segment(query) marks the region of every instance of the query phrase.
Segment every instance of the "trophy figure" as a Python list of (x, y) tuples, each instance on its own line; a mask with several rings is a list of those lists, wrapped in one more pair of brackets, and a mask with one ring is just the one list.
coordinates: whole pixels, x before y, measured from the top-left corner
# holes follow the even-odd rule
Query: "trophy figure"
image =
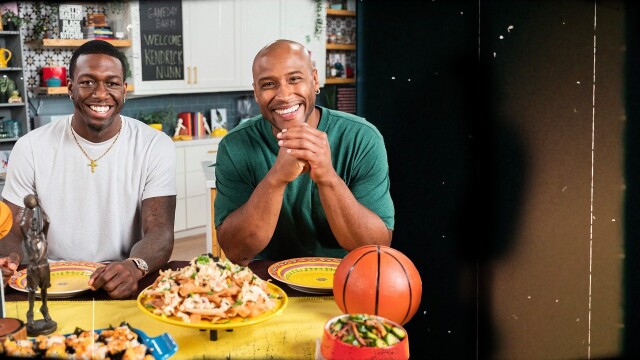
[[(46, 235), (48, 231), (49, 219), (45, 212), (39, 205), (37, 197), (33, 195), (28, 195), (24, 198), (25, 210), (21, 220), (20, 227), (25, 239), (25, 246), (27, 262), (27, 284), (29, 307), (27, 314), (27, 332), (28, 336), (46, 335), (54, 332), (57, 328), (57, 323), (51, 319), (47, 305), (47, 290), (50, 286), (50, 269), (47, 257), (47, 246)], [(39, 309), (45, 319), (34, 320), (34, 315), (33, 311), (36, 292), (40, 287), (42, 305)], [(30, 225), (28, 218), (30, 213)]]

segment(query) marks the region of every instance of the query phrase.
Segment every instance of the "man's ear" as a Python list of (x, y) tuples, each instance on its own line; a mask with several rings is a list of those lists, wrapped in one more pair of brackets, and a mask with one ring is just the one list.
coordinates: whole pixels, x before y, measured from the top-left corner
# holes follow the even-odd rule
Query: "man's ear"
[(312, 73), (315, 89), (319, 89), (320, 87), (318, 76), (318, 73), (316, 68), (315, 67), (312, 71)]

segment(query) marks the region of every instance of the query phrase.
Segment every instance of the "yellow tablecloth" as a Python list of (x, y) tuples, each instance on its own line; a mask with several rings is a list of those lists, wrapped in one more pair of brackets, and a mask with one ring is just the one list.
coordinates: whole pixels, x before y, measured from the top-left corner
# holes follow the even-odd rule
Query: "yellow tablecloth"
[[(76, 327), (90, 330), (93, 325), (97, 329), (119, 324), (124, 321), (146, 333), (151, 338), (166, 332), (172, 336), (178, 345), (178, 352), (170, 359), (263, 359), (267, 358), (280, 359), (314, 359), (316, 355), (316, 340), (321, 338), (324, 323), (331, 318), (342, 313), (332, 297), (290, 297), (288, 305), (281, 314), (256, 325), (237, 328), (232, 331), (218, 330), (218, 341), (209, 341), (209, 332), (160, 322), (141, 312), (134, 301), (67, 301), (61, 300), (49, 301), (49, 308), (52, 319), (58, 323), (58, 333), (72, 333)], [(26, 322), (26, 313), (28, 309), (28, 302), (7, 302), (6, 316), (20, 319)], [(37, 299), (34, 308), (36, 319), (41, 318), (39, 311), (41, 303)]]

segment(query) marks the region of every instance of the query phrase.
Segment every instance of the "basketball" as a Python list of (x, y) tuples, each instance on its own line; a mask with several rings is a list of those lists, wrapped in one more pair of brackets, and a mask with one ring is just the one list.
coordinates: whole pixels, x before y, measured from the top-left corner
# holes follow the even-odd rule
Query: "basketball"
[(0, 201), (0, 238), (3, 238), (10, 230), (13, 224), (13, 218), (12, 213), (10, 209), (6, 203)]
[(420, 304), (422, 292), (422, 282), (419, 272), (411, 260), (401, 252), (388, 246), (376, 245), (366, 245), (353, 250), (344, 257), (336, 269), (333, 281), (333, 292), (335, 301), (342, 312), (350, 314), (362, 313), (380, 316), (394, 321), (402, 325), (408, 322), (415, 314)]

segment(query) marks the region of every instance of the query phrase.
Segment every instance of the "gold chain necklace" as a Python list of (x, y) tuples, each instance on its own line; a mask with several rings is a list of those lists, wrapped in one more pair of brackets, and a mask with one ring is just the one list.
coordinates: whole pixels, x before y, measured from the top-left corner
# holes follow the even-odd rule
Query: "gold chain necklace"
[(119, 130), (114, 140), (108, 148), (102, 155), (95, 159), (92, 159), (87, 153), (81, 145), (76, 137), (75, 132), (72, 126), (70, 126), (72, 135), (77, 145), (85, 156), (85, 157), (91, 162), (87, 165), (91, 167), (91, 173), (95, 173), (95, 167), (97, 167), (97, 161), (101, 159), (103, 157), (109, 152), (116, 142), (121, 132), (122, 128), (122, 119), (121, 121), (121, 125)]

